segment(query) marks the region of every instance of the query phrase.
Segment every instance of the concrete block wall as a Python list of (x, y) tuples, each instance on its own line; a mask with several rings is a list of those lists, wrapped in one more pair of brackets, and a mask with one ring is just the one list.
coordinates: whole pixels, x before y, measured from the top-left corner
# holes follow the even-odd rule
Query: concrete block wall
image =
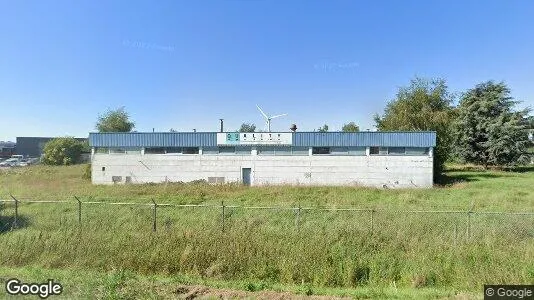
[(431, 187), (433, 183), (433, 158), (427, 155), (421, 156), (347, 156), (321, 155), (295, 156), (229, 155), (225, 155), (135, 154), (92, 154), (92, 183), (97, 184), (113, 184), (112, 176), (122, 176), (123, 183), (126, 176), (130, 176), (132, 183), (187, 181), (203, 179), (208, 181), (208, 177), (224, 177), (226, 182), (242, 182), (242, 168), (251, 168), (251, 185), (285, 184), (298, 185), (354, 185), (395, 188)]

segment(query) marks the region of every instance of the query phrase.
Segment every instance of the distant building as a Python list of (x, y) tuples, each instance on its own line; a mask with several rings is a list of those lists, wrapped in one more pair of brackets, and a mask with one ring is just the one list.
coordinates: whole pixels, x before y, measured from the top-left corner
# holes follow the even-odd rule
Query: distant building
[[(57, 137), (16, 137), (17, 146), (16, 153), (22, 155), (30, 157), (39, 157), (43, 154), (43, 150), (46, 143)], [(76, 138), (75, 139), (83, 142), (87, 142), (87, 138)]]
[(97, 184), (163, 182), (203, 180), (212, 183), (239, 182), (246, 185), (290, 184), (295, 185), (355, 185), (396, 188), (433, 187), (433, 149), (436, 144), (436, 132), (272, 132), (250, 133), (182, 132), (141, 133), (89, 133), (89, 144), (92, 149), (91, 159), (92, 167), (92, 183)]
[(8, 158), (15, 154), (16, 145), (14, 142), (6, 141), (8, 142), (2, 141), (0, 141), (0, 158)]

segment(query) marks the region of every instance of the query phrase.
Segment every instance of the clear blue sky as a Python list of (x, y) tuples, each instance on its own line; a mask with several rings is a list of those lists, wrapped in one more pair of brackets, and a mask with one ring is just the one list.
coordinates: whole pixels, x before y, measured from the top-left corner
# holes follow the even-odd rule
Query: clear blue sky
[(446, 78), (452, 92), (460, 92), (480, 82), (491, 79), (508, 83), (516, 99), (524, 101), (523, 106), (534, 106), (534, 1), (326, 1), (297, 0), (85, 1), (0, 1), (0, 140), (13, 140), (17, 136), (86, 136), (94, 127), (97, 116), (108, 108), (125, 106), (137, 124), (137, 131), (167, 131), (172, 128), (182, 131), (218, 131), (218, 118), (225, 118), (226, 129), (236, 129), (244, 121), (264, 125), (255, 103), (271, 114), (286, 113), (290, 115), (273, 121), (273, 130), (287, 131), (291, 123), (296, 123), (300, 130), (312, 130), (326, 123), (336, 131), (344, 122), (355, 121), (364, 129), (373, 127), (372, 114), (382, 111), (387, 101), (393, 98), (399, 86), (407, 85), (414, 76)]

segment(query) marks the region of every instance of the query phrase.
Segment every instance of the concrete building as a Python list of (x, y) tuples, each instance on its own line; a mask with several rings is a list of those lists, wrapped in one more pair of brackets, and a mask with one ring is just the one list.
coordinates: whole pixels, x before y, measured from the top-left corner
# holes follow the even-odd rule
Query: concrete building
[(89, 143), (92, 148), (92, 183), (97, 184), (191, 181), (203, 179), (211, 183), (238, 182), (248, 185), (288, 184), (297, 185), (356, 185), (395, 188), (431, 187), (433, 183), (433, 149), (436, 143), (436, 132), (359, 132), (355, 133), (335, 132), (296, 132), (230, 133), (201, 132), (189, 133), (168, 132), (162, 133), (135, 133), (89, 133)]
[(8, 158), (15, 154), (16, 146), (17, 145), (13, 142), (9, 141), (5, 142), (6, 141), (0, 141), (0, 158)]
[[(17, 154), (23, 155), (26, 157), (39, 157), (43, 154), (43, 150), (46, 143), (56, 137), (16, 137), (16, 141), (17, 145), (16, 150)], [(79, 141), (86, 142), (88, 138), (75, 138)]]

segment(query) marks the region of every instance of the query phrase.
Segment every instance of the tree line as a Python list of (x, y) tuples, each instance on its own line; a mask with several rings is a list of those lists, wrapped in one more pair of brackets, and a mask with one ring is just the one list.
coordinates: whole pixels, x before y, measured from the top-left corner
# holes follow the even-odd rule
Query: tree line
[[(435, 131), (437, 135), (437, 143), (434, 149), (434, 174), (438, 177), (444, 171), (444, 162), (451, 161), (481, 165), (486, 168), (492, 166), (509, 166), (523, 164), (528, 161), (533, 144), (528, 138), (529, 130), (534, 129), (534, 116), (530, 116), (530, 109), (516, 109), (519, 102), (512, 97), (510, 88), (503, 82), (488, 81), (478, 84), (462, 93), (451, 93), (444, 79), (436, 79), (414, 78), (407, 86), (399, 88), (394, 98), (387, 103), (382, 114), (375, 114), (374, 119), (378, 131)], [(75, 156), (86, 147), (72, 138), (62, 138), (49, 142), (44, 149), (43, 162), (51, 164), (70, 164), (76, 162)], [(134, 130), (135, 124), (122, 106), (115, 110), (108, 110), (105, 114), (98, 117), (96, 128), (99, 132), (128, 132)], [(353, 121), (344, 124), (340, 130), (344, 132), (358, 132), (361, 128)], [(243, 123), (237, 131), (242, 132), (256, 132), (257, 128), (254, 123)], [(329, 132), (329, 126), (325, 124), (317, 129), (318, 132)]]
[[(442, 173), (446, 161), (455, 161), (463, 163), (472, 163), (486, 167), (493, 166), (510, 166), (523, 164), (529, 161), (528, 148), (533, 146), (528, 137), (528, 128), (534, 128), (533, 117), (529, 116), (530, 108), (520, 110), (515, 107), (521, 102), (513, 99), (511, 91), (504, 82), (487, 81), (479, 84), (458, 95), (449, 92), (445, 80), (441, 79), (432, 80), (417, 78), (412, 80), (409, 86), (400, 88), (395, 98), (387, 104), (383, 114), (374, 117), (378, 130), (413, 130), (436, 131), (437, 135), (437, 144), (434, 150), (434, 172), (437, 177)], [(455, 106), (455, 99), (459, 100)]]

